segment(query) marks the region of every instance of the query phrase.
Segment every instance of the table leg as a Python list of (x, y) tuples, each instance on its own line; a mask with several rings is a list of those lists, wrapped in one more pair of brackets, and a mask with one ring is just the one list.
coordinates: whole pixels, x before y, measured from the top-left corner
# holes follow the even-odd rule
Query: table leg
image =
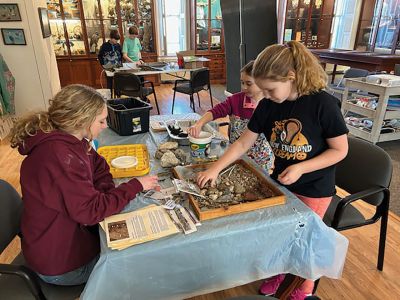
[(332, 75), (331, 84), (334, 84), (334, 81), (336, 73), (337, 68), (337, 64), (334, 64), (333, 71), (332, 70)]

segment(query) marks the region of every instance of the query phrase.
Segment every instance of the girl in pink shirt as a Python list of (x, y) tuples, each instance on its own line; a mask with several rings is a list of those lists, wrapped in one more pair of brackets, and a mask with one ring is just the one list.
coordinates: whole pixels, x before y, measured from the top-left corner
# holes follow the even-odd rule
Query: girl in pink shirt
[[(212, 109), (210, 110), (188, 130), (189, 134), (195, 137), (197, 137), (204, 125), (213, 120), (229, 116), (230, 121), (229, 132), (229, 137), (230, 143), (234, 143), (241, 135), (247, 127), (247, 125), (252, 115), (260, 100), (264, 98), (262, 91), (256, 85), (252, 76), (253, 65), (254, 61), (251, 61), (243, 67), (240, 74), (241, 82), (241, 92), (229, 96), (225, 101), (217, 105)], [(271, 171), (273, 164), (273, 154), (269, 144), (264, 135), (262, 133), (257, 140), (247, 153), (247, 155), (268, 172)]]

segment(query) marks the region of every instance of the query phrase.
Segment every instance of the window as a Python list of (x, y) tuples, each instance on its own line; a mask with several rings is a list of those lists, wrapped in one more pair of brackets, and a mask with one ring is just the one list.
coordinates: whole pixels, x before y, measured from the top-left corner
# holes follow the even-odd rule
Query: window
[(356, 34), (358, 21), (356, 17), (358, 15), (357, 10), (358, 12), (361, 0), (337, 0), (335, 4), (335, 10), (334, 14), (332, 35), (331, 48), (340, 49), (345, 49), (352, 50)]
[(161, 46), (161, 54), (165, 56), (175, 56), (178, 51), (186, 50), (187, 46), (186, 21), (185, 15), (186, 5), (185, 7), (186, 0), (158, 0), (161, 8), (162, 20), (160, 24), (160, 32), (162, 33)]

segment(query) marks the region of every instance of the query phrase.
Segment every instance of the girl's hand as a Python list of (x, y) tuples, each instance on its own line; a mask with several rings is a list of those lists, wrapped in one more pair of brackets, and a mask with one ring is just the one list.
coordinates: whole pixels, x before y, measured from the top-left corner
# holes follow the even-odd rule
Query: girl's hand
[(217, 178), (219, 174), (219, 172), (211, 168), (203, 172), (199, 172), (197, 175), (197, 182), (200, 188), (203, 188), (205, 184), (210, 180), (211, 186), (215, 186), (215, 183)]
[(156, 176), (143, 176), (145, 177), (140, 177), (136, 179), (142, 184), (144, 192), (146, 190), (156, 189), (154, 190), (160, 190), (160, 187), (158, 181), (158, 177)]
[(188, 134), (196, 138), (200, 136), (199, 135), (202, 129), (202, 124), (199, 124), (197, 121), (193, 126), (189, 127), (187, 131)]
[(284, 185), (289, 185), (295, 183), (303, 174), (302, 168), (297, 163), (286, 168), (282, 173), (278, 175), (278, 178), (277, 178), (280, 183)]

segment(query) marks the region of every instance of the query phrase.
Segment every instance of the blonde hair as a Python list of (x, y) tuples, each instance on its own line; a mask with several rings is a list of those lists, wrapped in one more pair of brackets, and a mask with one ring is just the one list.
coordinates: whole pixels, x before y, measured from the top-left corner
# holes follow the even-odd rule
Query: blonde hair
[(24, 142), (27, 137), (35, 135), (40, 130), (47, 133), (56, 130), (64, 131), (71, 134), (81, 129), (90, 127), (97, 116), (101, 113), (105, 106), (106, 102), (104, 98), (94, 89), (85, 85), (73, 84), (62, 88), (49, 102), (50, 105), (47, 111), (42, 111), (28, 114), (17, 121), (11, 131), (11, 145), (13, 148)]
[(327, 85), (327, 76), (316, 57), (302, 44), (296, 41), (290, 41), (283, 45), (276, 44), (266, 47), (257, 57), (254, 63), (253, 72), (253, 77), (256, 79), (268, 79), (278, 81), (286, 81), (292, 79), (289, 73), (291, 71), (295, 73), (295, 82), (297, 90), (299, 96), (306, 95), (323, 90)]

